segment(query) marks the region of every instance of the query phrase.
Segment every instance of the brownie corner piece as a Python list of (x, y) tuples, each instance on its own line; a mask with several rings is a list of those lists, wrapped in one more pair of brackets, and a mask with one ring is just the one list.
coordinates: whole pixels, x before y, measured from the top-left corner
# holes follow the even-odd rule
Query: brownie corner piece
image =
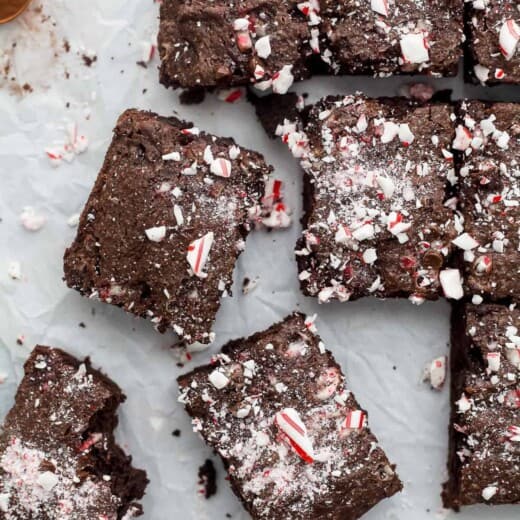
[(238, 3), (225, 0), (207, 1), (163, 0), (160, 11), (159, 50), (161, 59), (160, 82), (168, 87), (189, 89), (201, 87), (206, 89), (255, 84), (261, 89), (271, 88), (281, 94), (286, 93), (294, 80), (303, 79), (310, 74), (305, 59), (313, 53), (309, 44), (310, 28), (305, 17), (291, 0), (275, 0), (267, 2)]
[(465, 282), (465, 290), (468, 297), (488, 301), (518, 302), (520, 295), (520, 237), (519, 233), (520, 211), (520, 166), (518, 162), (520, 151), (520, 104), (476, 101), (463, 101), (458, 108), (457, 137), (454, 144), (460, 166), (459, 184), (460, 210), (464, 220), (464, 238), (458, 243)]
[(117, 408), (125, 398), (118, 386), (102, 373), (92, 368), (88, 359), (82, 362), (59, 349), (37, 346), (26, 362), (24, 368), (25, 373), (17, 392), (14, 405), (7, 415), (0, 438), (0, 518), (7, 520), (34, 518), (49, 520), (90, 520), (97, 518), (116, 520), (131, 518), (142, 514), (142, 507), (137, 501), (143, 497), (148, 481), (145, 472), (132, 467), (131, 460), (115, 442), (114, 430), (117, 425)]
[(490, 2), (486, 0), (470, 0), (465, 3), (466, 51), (466, 76), (474, 82), (489, 86), (503, 84), (520, 84), (520, 52), (518, 48), (518, 44), (520, 37), (520, 25), (516, 2), (512, 0), (499, 0)]
[(458, 510), (462, 506), (480, 503), (493, 504), (520, 504), (520, 389), (519, 385), (520, 369), (520, 311), (513, 306), (460, 304), (455, 306), (452, 318), (451, 389), (452, 408), (450, 429), (449, 470), (449, 481), (444, 485), (443, 499), (445, 506)]
[(400, 98), (370, 99), (357, 95), (326, 98), (312, 108), (302, 131), (284, 137), (300, 160), (305, 173), (304, 230), (296, 249), (300, 283), (304, 294), (317, 297), (321, 303), (334, 299), (345, 301), (372, 295), (379, 297), (407, 297), (417, 304), (428, 299), (436, 299), (444, 292), (450, 294), (443, 279), (453, 247), (452, 241), (457, 235), (453, 205), (449, 202), (452, 185), (456, 183), (451, 144), (455, 134), (451, 106), (443, 103), (420, 104)]
[(212, 136), (189, 124), (172, 117), (166, 118), (150, 112), (128, 110), (119, 119), (103, 166), (81, 216), (76, 239), (64, 255), (65, 280), (68, 286), (91, 298), (96, 298), (120, 307), (138, 316), (150, 319), (161, 332), (171, 327), (185, 341), (209, 343), (212, 339), (211, 328), (223, 294), (230, 291), (234, 266), (237, 258), (243, 249), (249, 229), (249, 210), (259, 204), (264, 193), (265, 181), (271, 170), (260, 154), (241, 148), (231, 139)]
[(254, 519), (319, 518), (342, 518), (357, 519), (383, 499), (401, 491), (401, 482), (367, 425), (366, 412), (360, 408), (352, 393), (348, 390), (340, 367), (315, 333), (314, 321), (299, 314), (293, 314), (280, 323), (250, 337), (228, 343), (212, 363), (179, 377), (180, 397), (193, 421), (194, 429), (223, 459), (233, 490)]

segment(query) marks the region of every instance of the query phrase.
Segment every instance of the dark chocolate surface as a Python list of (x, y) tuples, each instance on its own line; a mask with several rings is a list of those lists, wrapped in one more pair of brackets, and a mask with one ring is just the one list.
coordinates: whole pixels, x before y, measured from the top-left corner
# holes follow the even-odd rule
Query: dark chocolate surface
[(89, 520), (100, 518), (113, 520), (138, 516), (142, 511), (141, 506), (134, 502), (142, 497), (147, 484), (146, 473), (131, 466), (131, 457), (127, 456), (115, 442), (113, 431), (117, 425), (116, 410), (125, 397), (115, 383), (99, 372), (92, 369), (88, 360), (81, 362), (61, 350), (37, 346), (25, 364), (25, 375), (19, 387), (14, 405), (6, 418), (0, 440), (0, 520)]
[(459, 137), (454, 144), (459, 149), (460, 175), (460, 207), (464, 220), (464, 229), (473, 243), (467, 243), (460, 254), (466, 285), (467, 296), (481, 298), (485, 300), (507, 300), (518, 301), (520, 294), (520, 237), (519, 233), (520, 217), (520, 105), (509, 103), (487, 103), (475, 101), (469, 101), (461, 104), (458, 110), (459, 124), (457, 131)]
[[(104, 164), (81, 217), (77, 237), (65, 254), (65, 278), (68, 285), (89, 297), (94, 297), (123, 308), (136, 315), (150, 319), (161, 332), (171, 327), (186, 341), (209, 343), (212, 338), (211, 329), (223, 293), (229, 292), (236, 259), (244, 247), (249, 227), (248, 211), (260, 202), (264, 192), (264, 182), (271, 169), (265, 163), (261, 154), (238, 148), (232, 140), (208, 135), (175, 118), (166, 118), (147, 112), (128, 110), (120, 117)], [(204, 262), (204, 254), (197, 257), (202, 238), (210, 246), (208, 258)], [(188, 262), (188, 249), (196, 265)], [(231, 174), (227, 177), (222, 176), (222, 167)]]
[(457, 509), (461, 506), (478, 503), (497, 504), (520, 503), (520, 388), (519, 384), (520, 368), (520, 310), (497, 305), (462, 305), (455, 308), (452, 321), (452, 354), (451, 359), (452, 381), (452, 419), (450, 429), (450, 441), (449, 480), (445, 485), (443, 497), (445, 506)]
[[(232, 488), (254, 519), (341, 519), (355, 520), (384, 498), (392, 495), (401, 489), (401, 484), (391, 465), (366, 424), (366, 416), (345, 384), (341, 369), (316, 335), (312, 319), (305, 321), (303, 315), (295, 314), (284, 321), (248, 338), (228, 343), (212, 364), (197, 369), (179, 378), (181, 400), (192, 418), (195, 431), (201, 434), (205, 441), (220, 454), (227, 468)], [(306, 429), (305, 437), (312, 448), (299, 441), (303, 455), (279, 426), (278, 415), (292, 409)], [(361, 427), (345, 427), (345, 420), (353, 412), (363, 418)]]
[(374, 0), (365, 2), (318, 0), (299, 2), (292, 0), (242, 0), (235, 2), (220, 0), (209, 2), (198, 0), (166, 0), (162, 3), (159, 42), (161, 61), (161, 81), (164, 85), (189, 89), (200, 87), (211, 88), (254, 84), (261, 91), (272, 88), (275, 93), (284, 94), (293, 82), (315, 74), (371, 74), (383, 76), (398, 73), (422, 73), (438, 76), (455, 75), (462, 52), (463, 3), (457, 0), (405, 0), (397, 3), (385, 0)]
[(288, 125), (284, 139), (300, 160), (305, 173), (305, 205), (304, 230), (296, 251), (302, 290), (306, 295), (317, 296), (321, 302), (336, 299), (346, 301), (369, 295), (384, 297), (408, 297), (417, 304), (426, 299), (435, 299), (442, 293), (440, 274), (447, 266), (453, 247), (451, 242), (457, 235), (453, 210), (446, 203), (451, 185), (455, 183), (454, 167), (450, 150), (454, 132), (451, 107), (446, 104), (421, 105), (402, 99), (374, 100), (356, 96), (326, 98), (313, 107), (303, 133)]

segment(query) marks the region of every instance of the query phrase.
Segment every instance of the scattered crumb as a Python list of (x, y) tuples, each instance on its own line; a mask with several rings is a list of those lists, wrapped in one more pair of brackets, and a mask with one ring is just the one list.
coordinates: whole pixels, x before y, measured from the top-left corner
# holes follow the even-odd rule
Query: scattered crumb
[(79, 325), (80, 328), (86, 328), (86, 324), (84, 322), (80, 322)]
[(16, 261), (11, 261), (8, 267), (8, 275), (14, 280), (20, 280), (22, 276), (21, 271), (21, 266), (20, 262)]
[(85, 66), (90, 67), (96, 62), (97, 62), (97, 55), (95, 54), (87, 54), (85, 53), (81, 55), (81, 59), (82, 59)]
[(199, 467), (198, 473), (199, 481), (199, 485), (203, 486), (203, 490), (201, 490), (205, 497), (207, 499), (216, 494), (217, 490), (216, 477), (216, 470), (213, 463), (211, 459), (206, 459), (205, 463)]
[(25, 336), (23, 335), (19, 335), (16, 340), (16, 343), (21, 346), (23, 345), (25, 340)]
[(245, 277), (242, 284), (242, 292), (245, 296), (246, 295), (251, 292), (257, 287), (259, 278), (257, 276), (255, 279), (251, 279), (247, 277)]
[(190, 105), (199, 104), (203, 102), (205, 98), (205, 91), (201, 89), (194, 89), (190, 90), (185, 90), (179, 94), (179, 99), (182, 105)]
[(20, 221), (23, 226), (26, 230), (35, 232), (41, 229), (45, 225), (46, 219), (44, 216), (37, 214), (33, 207), (27, 206), (23, 210), (20, 216)]
[(181, 435), (181, 431), (180, 429), (176, 429), (172, 432), (172, 436), (176, 437), (180, 437)]

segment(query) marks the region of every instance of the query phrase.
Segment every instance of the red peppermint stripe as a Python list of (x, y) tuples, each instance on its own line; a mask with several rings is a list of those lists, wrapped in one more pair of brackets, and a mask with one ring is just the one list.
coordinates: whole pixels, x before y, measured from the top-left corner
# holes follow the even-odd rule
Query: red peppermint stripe
[(207, 275), (202, 271), (207, 260), (214, 238), (213, 232), (209, 232), (201, 238), (194, 241), (188, 246), (187, 259), (195, 275), (201, 278), (205, 278)]

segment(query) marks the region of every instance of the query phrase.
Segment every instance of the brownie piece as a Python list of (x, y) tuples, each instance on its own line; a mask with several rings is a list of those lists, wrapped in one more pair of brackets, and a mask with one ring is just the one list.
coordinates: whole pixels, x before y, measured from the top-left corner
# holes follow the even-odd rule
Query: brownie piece
[(232, 488), (254, 519), (290, 519), (345, 518), (355, 520), (384, 498), (391, 496), (401, 489), (401, 484), (386, 456), (367, 426), (366, 415), (345, 385), (344, 377), (339, 366), (315, 333), (313, 319), (306, 319), (300, 314), (294, 314), (265, 331), (228, 343), (210, 365), (201, 367), (178, 378), (181, 394), (180, 399), (193, 419), (194, 431), (200, 433), (206, 442), (220, 454), (228, 471)]
[(462, 286), (455, 270), (446, 269), (453, 246), (451, 242), (457, 235), (452, 201), (446, 203), (450, 187), (456, 181), (450, 149), (454, 133), (450, 105), (438, 103), (421, 105), (405, 99), (369, 99), (359, 96), (327, 97), (312, 108), (303, 132), (286, 125), (289, 133), (282, 136), (296, 155), (302, 157), (301, 163), (305, 173), (304, 230), (296, 251), (301, 287), (304, 294), (318, 297), (321, 303), (334, 299), (345, 301), (371, 295), (382, 297), (408, 297), (415, 303), (438, 298), (442, 288), (447, 297), (461, 298)]
[(513, 0), (468, 0), (465, 4), (465, 22), (467, 39), (466, 48), (466, 74), (469, 79), (485, 85), (510, 84), (520, 84), (520, 51), (517, 46), (520, 38), (520, 20), (517, 1)]
[(497, 504), (520, 503), (520, 334), (520, 311), (516, 308), (497, 305), (474, 305), (468, 304), (455, 306), (452, 321), (451, 390), (452, 407), (450, 433), (449, 479), (444, 488), (443, 498), (445, 506), (457, 509), (461, 506), (478, 503)]
[(235, 261), (243, 249), (249, 228), (248, 210), (258, 204), (263, 195), (265, 180), (271, 169), (260, 154), (239, 148), (232, 139), (214, 137), (174, 118), (165, 118), (149, 112), (128, 110), (119, 119), (103, 166), (81, 217), (77, 237), (65, 254), (64, 264), (66, 284), (87, 296), (95, 297), (118, 306), (138, 316), (150, 318), (161, 332), (171, 326), (185, 341), (209, 343), (212, 339), (211, 327), (220, 304), (220, 297), (230, 291)]
[(437, 76), (453, 76), (457, 74), (458, 63), (462, 55), (463, 29), (463, 2), (459, 0), (433, 0), (425, 2), (414, 0), (399, 1), (375, 0), (360, 2), (349, 0), (321, 0), (322, 36), (322, 57), (330, 56), (331, 66), (335, 73), (350, 74), (371, 74), (382, 76), (398, 73), (422, 73)]
[(8, 414), (0, 438), (0, 520), (36, 519), (41, 520), (57, 520), (128, 519), (142, 514), (142, 507), (135, 501), (143, 497), (148, 480), (144, 471), (133, 468), (130, 459), (116, 443), (113, 432), (118, 422), (116, 410), (125, 397), (118, 386), (103, 374), (92, 368), (88, 359), (82, 362), (58, 349), (37, 346), (24, 365), (25, 375), (20, 384), (13, 407)]
[(301, 80), (312, 74), (372, 74), (384, 76), (396, 73), (425, 73), (437, 76), (455, 76), (462, 53), (463, 27), (463, 2), (456, 0), (433, 0), (425, 3), (412, 0), (397, 3), (378, 0), (357, 3), (350, 0), (313, 0), (302, 2), (291, 0), (250, 0), (246, 2), (187, 0), (166, 0), (162, 2), (159, 38), (159, 49), (162, 60), (160, 78), (163, 85), (191, 89), (253, 85), (262, 91), (272, 88), (275, 93), (284, 94), (295, 80)]
[(520, 237), (519, 233), (520, 211), (520, 166), (518, 160), (520, 153), (520, 104), (469, 101), (461, 103), (458, 110), (459, 122), (454, 147), (457, 151), (460, 164), (460, 206), (464, 221), (465, 234), (457, 244), (460, 248), (460, 258), (464, 275), (467, 295), (477, 299), (518, 301), (520, 297)]
[(161, 58), (160, 81), (166, 86), (190, 89), (201, 87), (209, 88), (244, 85), (249, 85), (254, 81), (261, 88), (272, 87), (280, 93), (285, 93), (295, 79), (302, 79), (310, 75), (305, 58), (313, 52), (308, 42), (310, 38), (310, 28), (304, 14), (297, 9), (296, 2), (289, 0), (274, 0), (270, 1), (252, 0), (237, 2), (226, 0), (163, 0), (160, 12), (159, 50)]

